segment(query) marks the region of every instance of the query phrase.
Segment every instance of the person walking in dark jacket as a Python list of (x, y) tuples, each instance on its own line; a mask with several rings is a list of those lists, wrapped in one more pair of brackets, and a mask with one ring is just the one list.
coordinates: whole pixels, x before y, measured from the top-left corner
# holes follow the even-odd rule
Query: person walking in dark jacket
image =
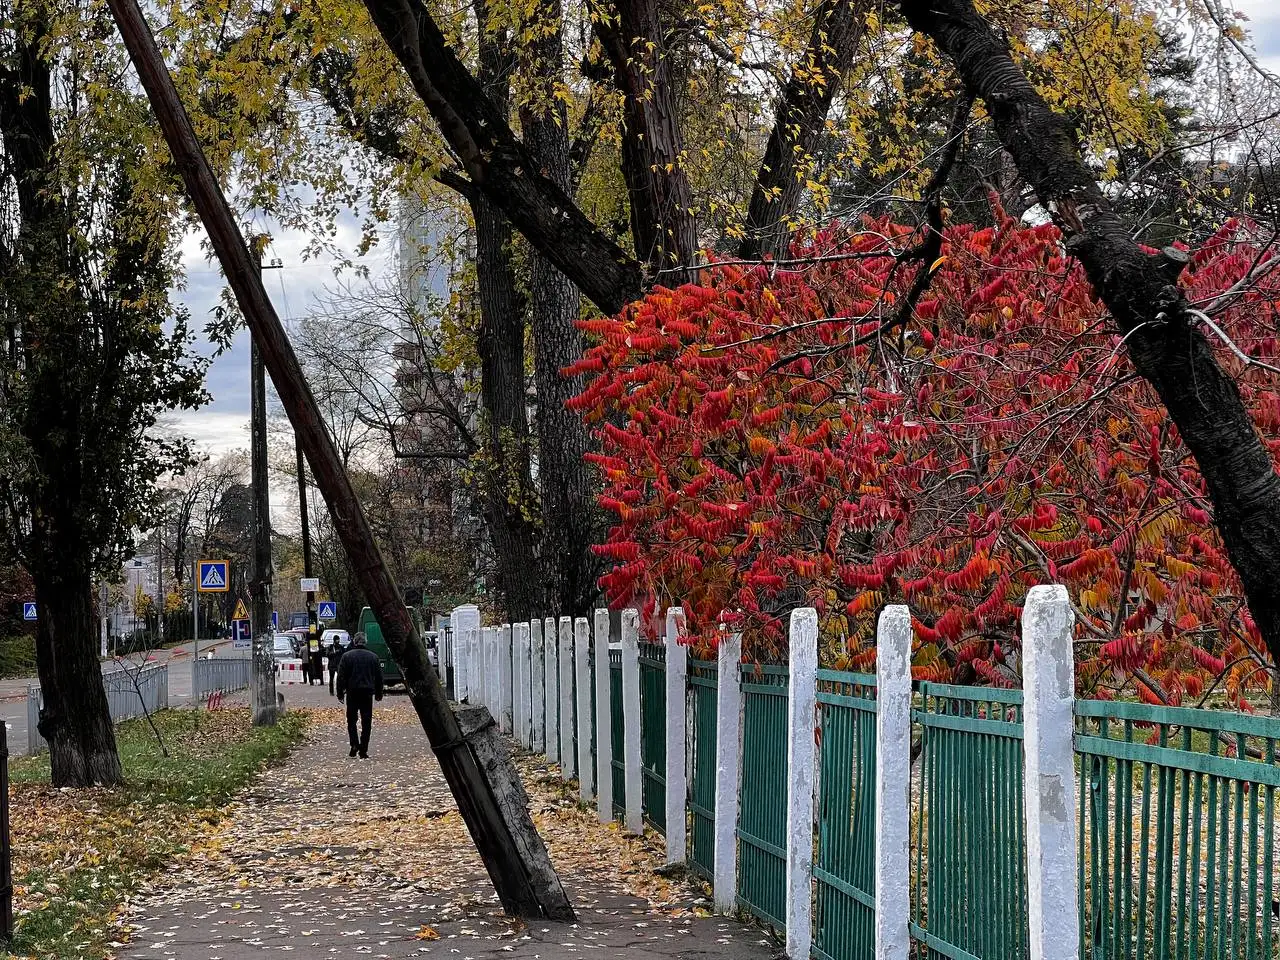
[[(383, 680), (381, 664), (377, 655), (367, 649), (365, 635), (361, 632), (353, 636), (351, 648), (344, 653), (339, 661), (336, 686), (337, 696), (341, 703), (345, 698), (351, 757), (367, 758), (370, 735), (373, 701), (383, 699)], [(360, 735), (357, 739), (357, 715), (360, 721)]]
[(329, 677), (329, 686), (331, 696), (335, 695), (336, 680), (339, 663), (344, 651), (341, 645), (335, 635), (331, 640), (327, 653), (327, 658)]

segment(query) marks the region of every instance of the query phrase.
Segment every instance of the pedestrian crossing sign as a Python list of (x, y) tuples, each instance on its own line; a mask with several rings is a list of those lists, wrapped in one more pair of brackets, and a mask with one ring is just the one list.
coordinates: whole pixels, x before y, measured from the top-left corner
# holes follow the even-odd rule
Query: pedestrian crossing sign
[(34, 621), (38, 619), (37, 610), (37, 604), (34, 602), (23, 602), (23, 617), (25, 621)]
[(198, 563), (197, 588), (199, 592), (225, 592), (229, 590), (228, 562), (224, 560), (200, 560)]
[(249, 615), (242, 598), (237, 603), (232, 619), (249, 621)]
[(320, 601), (318, 609), (318, 619), (323, 620), (335, 620), (337, 615), (337, 601)]

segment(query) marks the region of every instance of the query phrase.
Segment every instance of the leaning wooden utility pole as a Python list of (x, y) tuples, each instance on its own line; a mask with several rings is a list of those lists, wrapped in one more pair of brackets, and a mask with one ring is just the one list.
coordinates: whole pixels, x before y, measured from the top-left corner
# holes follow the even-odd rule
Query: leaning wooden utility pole
[(325, 498), (344, 547), (404, 678), (412, 701), (464, 819), (506, 911), (521, 916), (571, 922), (575, 916), (530, 816), (523, 786), (485, 711), (465, 709), (456, 717), (384, 560), (281, 324), (266, 294), (258, 271), (197, 138), (137, 0), (107, 0), (194, 205), (199, 214), (310, 465), (316, 484)]

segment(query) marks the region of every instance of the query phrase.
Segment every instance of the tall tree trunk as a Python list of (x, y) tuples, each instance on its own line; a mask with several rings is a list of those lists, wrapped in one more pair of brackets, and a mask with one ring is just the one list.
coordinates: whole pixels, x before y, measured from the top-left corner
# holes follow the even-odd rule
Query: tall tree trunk
[(812, 155), (825, 128), (825, 121), (837, 89), (849, 69), (864, 29), (868, 0), (823, 0), (816, 11), (810, 41), (803, 58), (793, 69), (777, 108), (776, 117), (751, 197), (739, 256), (744, 259), (785, 257), (793, 229), (791, 222), (805, 188), (804, 166), (812, 162)]
[(1275, 663), (1280, 663), (1280, 483), (1271, 456), (1261, 442), (1233, 377), (1220, 366), (1177, 282), (1182, 259), (1149, 255), (1132, 239), (1132, 229), (1119, 216), (1082, 160), (1068, 124), (1048, 106), (1013, 60), (1005, 43), (975, 11), (972, 0), (899, 0), (911, 27), (932, 38), (952, 60), (970, 94), (983, 100), (1000, 139), (1065, 236), (1067, 249), (1079, 259), (1095, 290), (1110, 311), (1137, 371), (1154, 387), (1205, 479), (1217, 529), (1244, 587), (1250, 610)]
[(37, 665), (43, 703), (37, 728), (49, 745), (52, 785), (75, 787), (118, 784), (123, 778), (102, 678), (92, 598), (92, 583), (88, 559), (59, 550), (33, 560), (31, 570), (39, 613), (36, 638)]
[[(601, 539), (604, 517), (596, 502), (597, 487), (584, 455), (594, 447), (584, 419), (566, 407), (568, 399), (585, 389), (585, 377), (565, 378), (560, 371), (582, 357), (586, 347), (585, 337), (576, 326), (581, 298), (576, 287), (550, 260), (536, 250), (531, 253), (530, 280), (537, 403), (538, 464), (543, 521), (543, 554), (548, 597), (561, 614), (585, 616), (597, 600), (599, 560), (590, 548)], [(536, 7), (532, 28), (523, 32), (537, 38), (521, 53), (537, 80), (531, 101), (521, 109), (521, 124), (525, 142), (547, 176), (569, 195), (573, 193), (569, 124), (564, 103), (554, 95), (563, 82), (562, 9), (559, 0), (547, 0)]]
[(29, 447), (31, 462), (18, 481), (32, 526), (23, 546), (40, 613), (36, 639), (37, 665), (44, 705), (38, 727), (50, 746), (52, 781), (56, 787), (119, 783), (122, 775), (102, 679), (92, 597), (93, 534), (81, 527), (86, 471), (93, 456), (84, 414), (92, 399), (83, 395), (89, 371), (70, 381), (61, 375), (67, 363), (79, 356), (85, 305), (75, 279), (69, 246), (72, 225), (57, 182), (52, 73), (48, 59), (48, 13), (33, 5), (19, 15), (9, 67), (0, 63), (0, 134), (16, 187), (20, 228), (15, 248), (22, 262), (11, 271), (7, 305), (22, 332), (23, 375), (29, 382), (30, 395), (20, 430)]
[(636, 253), (663, 285), (671, 286), (684, 280), (683, 271), (671, 270), (692, 263), (699, 247), (691, 187), (684, 166), (685, 147), (662, 21), (659, 0), (615, 0), (610, 4), (600, 4), (595, 11), (595, 31), (612, 64), (616, 84), (623, 95), (622, 167), (628, 190), (632, 231)]
[[(485, 420), (484, 429), (483, 473), (485, 518), (494, 546), (498, 586), (508, 617), (517, 621), (541, 614), (545, 597), (538, 563), (539, 528), (530, 462), (530, 435), (525, 374), (526, 304), (513, 272), (513, 230), (503, 214), (482, 194), (475, 192), (470, 197), (476, 235), (476, 269), (481, 318), (477, 347), (480, 358), (481, 397)], [(480, 78), (492, 102), (505, 110), (509, 97), (508, 81), (512, 59), (506, 32), (487, 30), (488, 10), (484, 0), (476, 0), (474, 5), (480, 34)]]

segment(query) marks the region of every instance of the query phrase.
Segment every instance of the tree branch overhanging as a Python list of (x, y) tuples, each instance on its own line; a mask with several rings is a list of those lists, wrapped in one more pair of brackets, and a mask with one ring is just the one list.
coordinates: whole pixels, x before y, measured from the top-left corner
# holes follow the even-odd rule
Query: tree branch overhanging
[(560, 187), (542, 173), (525, 145), (516, 138), (506, 120), (450, 46), (422, 0), (364, 0), (374, 23), (407, 72), (410, 80), (477, 189), (604, 312), (613, 314), (643, 293), (644, 281), (640, 265), (585, 216)]
[(899, 6), (913, 29), (930, 37), (953, 62), (969, 94), (983, 100), (999, 138), (1060, 229), (1125, 339), (1136, 370), (1153, 385), (1205, 479), (1220, 535), (1245, 588), (1251, 612), (1275, 662), (1280, 663), (1280, 481), (1232, 376), (1220, 365), (1163, 258), (1146, 255), (1086, 167), (1066, 121), (1052, 111), (1013, 59), (1006, 44), (976, 11), (971, 0), (900, 0)]

